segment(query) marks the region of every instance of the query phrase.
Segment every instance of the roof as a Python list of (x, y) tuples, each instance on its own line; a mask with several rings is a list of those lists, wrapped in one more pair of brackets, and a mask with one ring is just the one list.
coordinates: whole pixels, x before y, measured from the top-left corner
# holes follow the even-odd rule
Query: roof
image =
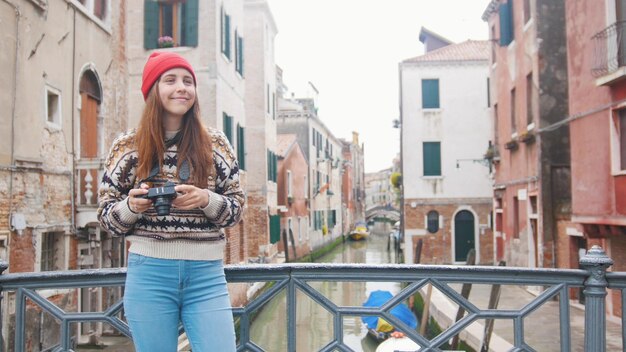
[(468, 40), (461, 43), (449, 45), (420, 56), (404, 60), (403, 63), (422, 62), (468, 61), (480, 61), (489, 59), (489, 41)]
[(421, 27), (420, 33), (419, 34), (419, 38), (420, 42), (424, 43), (426, 41), (427, 37), (431, 37), (449, 45), (449, 44), (453, 44), (453, 41), (450, 40), (424, 27)]
[(293, 144), (297, 141), (297, 134), (277, 134), (276, 147), (276, 153), (278, 156), (285, 157)]

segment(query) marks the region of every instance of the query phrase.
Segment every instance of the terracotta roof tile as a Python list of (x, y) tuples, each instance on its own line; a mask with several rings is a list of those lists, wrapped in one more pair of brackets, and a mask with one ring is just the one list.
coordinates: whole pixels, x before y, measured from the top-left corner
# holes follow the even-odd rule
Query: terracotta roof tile
[(404, 60), (403, 63), (422, 62), (460, 61), (468, 61), (489, 60), (489, 41), (468, 40), (461, 43), (449, 45), (432, 51), (426, 54), (412, 58)]
[(277, 137), (276, 144), (276, 154), (279, 156), (285, 157), (288, 150), (291, 146), (296, 140), (297, 136), (296, 134), (279, 134), (275, 137)]

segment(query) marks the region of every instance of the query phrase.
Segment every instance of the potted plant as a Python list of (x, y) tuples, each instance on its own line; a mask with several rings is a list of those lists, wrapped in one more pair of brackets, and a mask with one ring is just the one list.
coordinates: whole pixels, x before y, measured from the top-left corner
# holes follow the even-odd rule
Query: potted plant
[(512, 139), (504, 144), (505, 149), (513, 151), (517, 149), (518, 147), (518, 142), (516, 139)]
[(172, 37), (168, 36), (163, 36), (158, 38), (158, 47), (161, 48), (169, 48), (174, 47), (174, 41)]
[(529, 144), (533, 143), (535, 140), (535, 134), (532, 132), (534, 131), (522, 131), (518, 137), (519, 141), (523, 142), (521, 143)]

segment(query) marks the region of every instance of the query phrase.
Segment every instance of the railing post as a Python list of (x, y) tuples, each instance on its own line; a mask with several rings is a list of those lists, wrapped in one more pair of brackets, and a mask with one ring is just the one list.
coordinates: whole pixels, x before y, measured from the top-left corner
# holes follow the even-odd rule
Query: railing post
[(609, 258), (601, 247), (595, 245), (578, 261), (582, 267), (590, 273), (584, 284), (585, 308), (585, 351), (606, 352), (606, 323), (605, 300), (608, 284), (606, 280), (606, 269), (613, 264), (613, 260)]
[[(3, 329), (2, 320), (3, 322), (2, 305), (2, 300), (3, 296), (2, 287), (0, 284), (0, 352), (4, 351), (4, 346)], [(5, 260), (0, 260), (0, 275), (2, 275), (4, 271), (8, 268), (8, 264)]]

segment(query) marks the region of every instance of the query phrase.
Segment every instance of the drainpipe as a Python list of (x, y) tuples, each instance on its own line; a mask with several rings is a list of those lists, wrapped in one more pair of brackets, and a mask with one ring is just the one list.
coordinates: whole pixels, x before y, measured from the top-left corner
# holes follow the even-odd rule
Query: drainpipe
[(76, 189), (75, 185), (76, 179), (76, 168), (75, 145), (75, 100), (76, 92), (75, 88), (76, 84), (75, 69), (76, 45), (76, 8), (72, 6), (73, 11), (72, 46), (72, 87), (71, 92), (72, 96), (71, 103), (71, 151), (72, 165), (70, 179), (71, 214), (70, 229), (71, 233), (76, 234), (76, 223), (75, 218), (76, 206), (75, 202), (76, 198)]
[(16, 109), (17, 87), (17, 73), (19, 70), (18, 63), (19, 65), (19, 42), (20, 44), (19, 35), (19, 22), (21, 15), (18, 6), (7, 0), (2, 0), (14, 9), (16, 19), (15, 32), (15, 54), (14, 67), (15, 69), (13, 79), (14, 88), (13, 91), (13, 96), (11, 104), (11, 140), (10, 163), (9, 195), (9, 225), (11, 221), (13, 198), (12, 200), (13, 189), (13, 174), (15, 170), (15, 131)]
[[(13, 83), (14, 85), (12, 102), (11, 103), (11, 140), (10, 163), (9, 171), (10, 175), (9, 182), (9, 193), (8, 198), (9, 202), (8, 221), (9, 225), (11, 220), (13, 197), (12, 199), (13, 191), (13, 176), (15, 169), (15, 131), (16, 109), (17, 87), (17, 76), (19, 60), (18, 61), (19, 51), (19, 22), (21, 15), (18, 6), (7, 0), (2, 0), (7, 4), (13, 8), (16, 20), (15, 29), (15, 54)], [(9, 315), (3, 316), (0, 315), (0, 349), (4, 351), (4, 340), (2, 336), (4, 336), (3, 330), (5, 325), (3, 320), (7, 319)], [(5, 263), (0, 263), (2, 267), (0, 270), (0, 275), (7, 268)], [(2, 301), (2, 293), (0, 290), (0, 304)]]

